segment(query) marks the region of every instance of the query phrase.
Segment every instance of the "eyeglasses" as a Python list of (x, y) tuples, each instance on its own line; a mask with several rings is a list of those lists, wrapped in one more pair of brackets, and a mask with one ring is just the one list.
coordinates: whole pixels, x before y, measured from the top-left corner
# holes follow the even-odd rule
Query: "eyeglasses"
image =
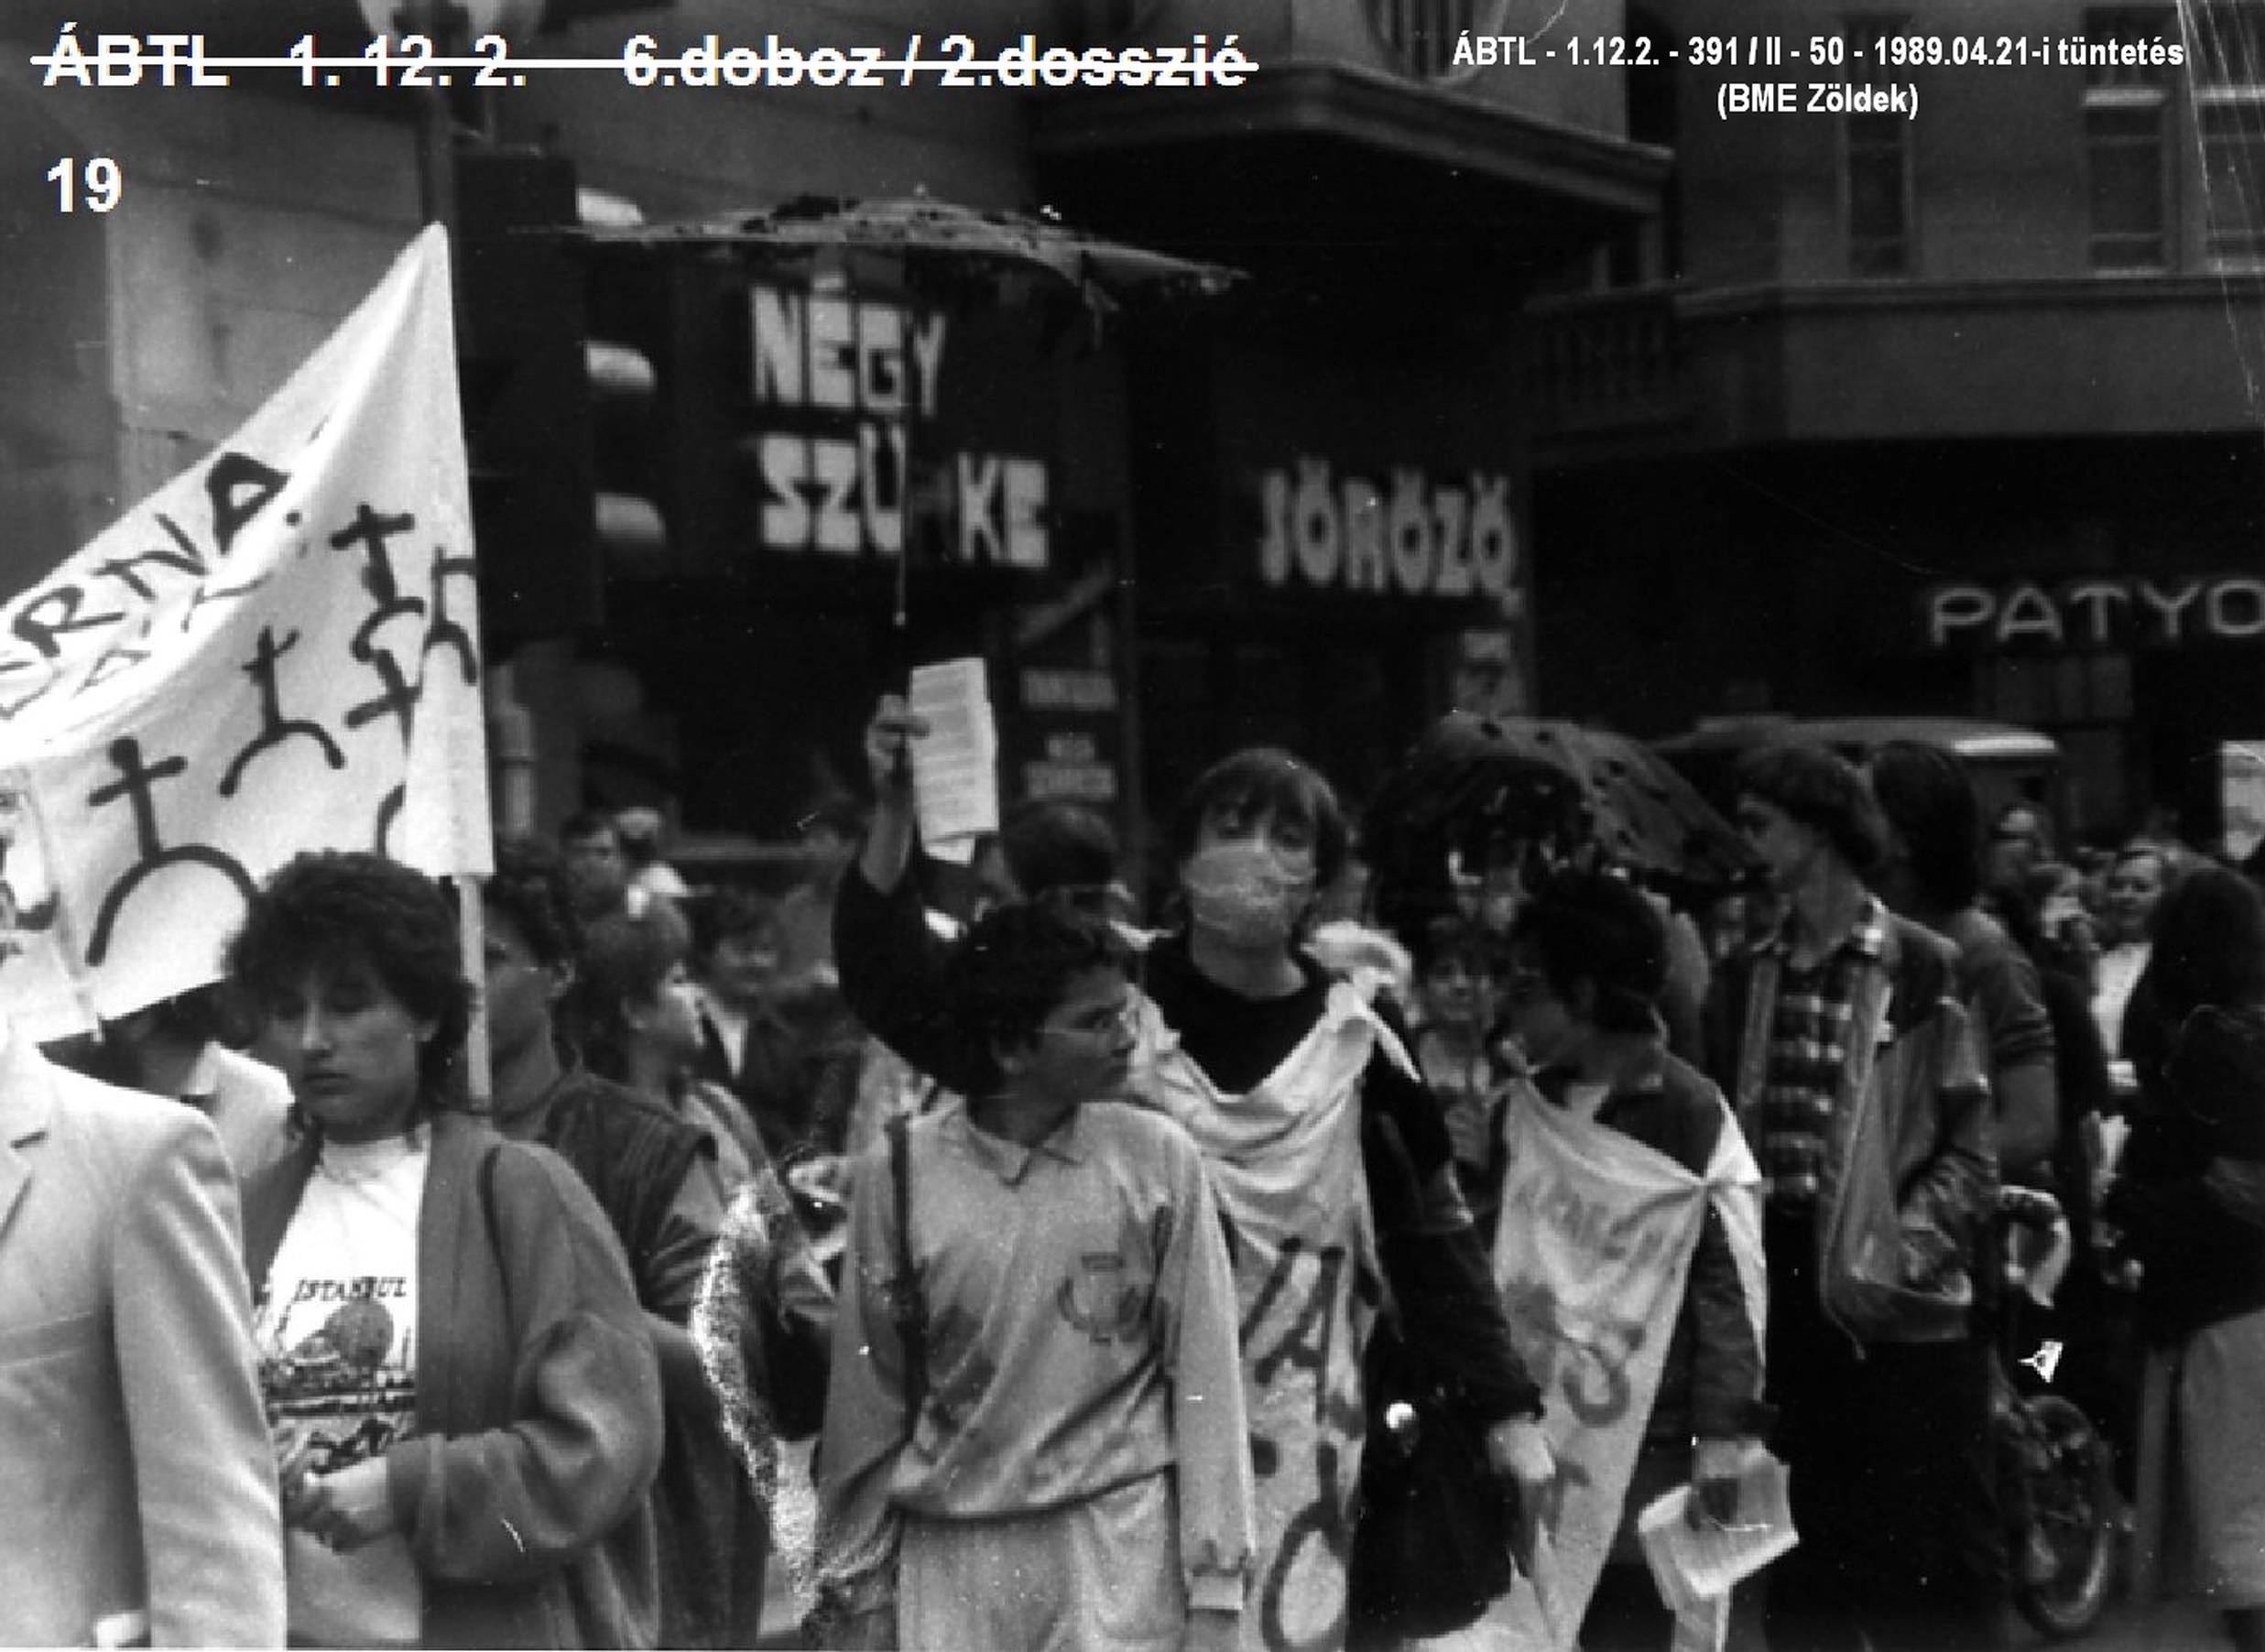
[(1139, 1024), (1138, 1001), (1138, 996), (1129, 996), (1113, 1011), (1093, 1013), (1070, 1025), (1042, 1025), (1036, 1030), (1042, 1036), (1078, 1038), (1103, 1038), (1120, 1031), (1137, 1031)]

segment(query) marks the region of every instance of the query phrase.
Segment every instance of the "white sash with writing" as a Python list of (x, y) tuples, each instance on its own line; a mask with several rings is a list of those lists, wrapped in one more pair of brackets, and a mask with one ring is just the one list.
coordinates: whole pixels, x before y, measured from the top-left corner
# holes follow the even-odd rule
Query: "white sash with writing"
[[(1722, 1133), (1704, 1178), (1627, 1136), (1547, 1103), (1522, 1085), (1513, 1092), (1502, 1127), (1509, 1158), (1493, 1263), (1518, 1350), (1544, 1392), (1545, 1427), (1561, 1471), (1562, 1504), (1537, 1578), (1523, 1579), (1456, 1645), (1565, 1652), (1576, 1646), (1579, 1625), (1611, 1548), (1682, 1305), (1707, 1203), (1711, 1199), (1729, 1235), (1758, 1347), (1767, 1288), (1760, 1238), (1759, 1169), (1725, 1103)], [(1678, 1625), (1677, 1647), (1720, 1645), (1720, 1612), (1703, 1624)]]
[(1379, 1038), (1404, 1065), (1408, 1058), (1352, 984), (1334, 984), (1323, 1015), (1297, 1049), (1260, 1085), (1243, 1094), (1222, 1093), (1180, 1049), (1177, 1036), (1144, 1004), (1138, 1091), (1190, 1130), (1204, 1155), (1214, 1193), (1232, 1225), (1246, 1397), (1256, 1479), (1258, 1565), (1242, 1618), (1242, 1646), (1248, 1652), (1297, 1652), (1342, 1647), (1346, 1634), (1346, 1567), (1363, 1435), (1360, 1357), (1375, 1318), (1375, 1292), (1358, 1282), (1378, 1270), (1361, 1152), (1358, 1100), (1362, 1075)]

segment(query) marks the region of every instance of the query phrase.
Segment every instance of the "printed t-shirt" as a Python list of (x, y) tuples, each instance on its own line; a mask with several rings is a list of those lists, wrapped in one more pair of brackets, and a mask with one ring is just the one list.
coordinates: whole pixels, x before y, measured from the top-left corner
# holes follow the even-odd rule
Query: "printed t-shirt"
[[(395, 1137), (363, 1145), (328, 1143), (279, 1245), (255, 1317), (260, 1378), (278, 1462), (304, 1442), (314, 1448), (309, 1472), (321, 1475), (385, 1455), (396, 1440), (414, 1429), (418, 1224), (429, 1155), (424, 1143)], [(421, 1642), (421, 1585), (405, 1538), (397, 1532), (346, 1552), (334, 1552), (305, 1530), (286, 1527), (289, 1633), (296, 1644), (410, 1647)]]

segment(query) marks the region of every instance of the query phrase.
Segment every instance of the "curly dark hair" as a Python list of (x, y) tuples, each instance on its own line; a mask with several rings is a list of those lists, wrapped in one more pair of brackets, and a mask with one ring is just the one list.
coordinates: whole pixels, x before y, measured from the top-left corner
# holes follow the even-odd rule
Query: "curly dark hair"
[(617, 1082), (626, 1082), (628, 1065), (626, 1051), (632, 1032), (626, 1011), (629, 1002), (651, 1000), (676, 964), (685, 959), (685, 942), (681, 930), (648, 918), (615, 916), (591, 924), (584, 937), (575, 982), (566, 999), (565, 1009), (571, 1035), (590, 1071)]
[(1737, 771), (1737, 789), (1776, 807), (1799, 824), (1824, 834), (1859, 878), (1869, 878), (1879, 867), (1886, 848), (1886, 827), (1878, 804), (1859, 769), (1826, 746), (1804, 741), (1760, 745), (1742, 758)]
[(1129, 953), (1126, 944), (1109, 923), (1058, 896), (1006, 903), (986, 913), (954, 945), (946, 962), (953, 1002), (964, 1026), (983, 1038), (986, 1049), (1031, 1044), (1048, 1016), (1060, 1005), (1073, 976), (1095, 968), (1126, 968)]
[(1602, 873), (1567, 870), (1547, 878), (1513, 921), (1512, 943), (1531, 947), (1556, 997), (1567, 999), (1576, 980), (1590, 979), (1596, 990), (1590, 1021), (1605, 1031), (1646, 1032), (1661, 1028), (1655, 1006), (1667, 977), (1667, 931), (1663, 920), (1642, 894), (1622, 879)]
[(300, 853), (278, 870), (251, 899), (241, 926), (227, 946), (224, 962), (228, 981), (260, 1013), (310, 969), (332, 969), (344, 961), (363, 961), (411, 1016), (436, 1027), (419, 1050), (419, 1119), (445, 1104), (448, 1075), (466, 1039), (475, 992), (463, 972), (456, 916), (452, 902), (433, 880), (414, 869), (369, 852), (321, 851)]
[(583, 949), (583, 932), (562, 856), (554, 844), (537, 837), (515, 834), (495, 840), (494, 872), (481, 888), (484, 901), (512, 920), (540, 963), (553, 965), (574, 960)]
[(1197, 777), (1179, 805), (1168, 832), (1168, 847), (1174, 864), (1182, 864), (1194, 853), (1205, 818), (1216, 811), (1244, 812), (1262, 810), (1309, 825), (1314, 833), (1315, 888), (1326, 888), (1334, 881), (1349, 853), (1349, 827), (1334, 788), (1321, 773), (1289, 752), (1279, 747), (1251, 747), (1231, 754)]

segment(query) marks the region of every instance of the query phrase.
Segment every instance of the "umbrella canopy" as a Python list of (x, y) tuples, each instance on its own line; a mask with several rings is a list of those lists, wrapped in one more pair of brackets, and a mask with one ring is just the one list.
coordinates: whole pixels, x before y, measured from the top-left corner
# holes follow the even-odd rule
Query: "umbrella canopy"
[(1622, 734), (1570, 728), (1563, 737), (1580, 765), (1592, 839), (1610, 861), (1693, 883), (1723, 885), (1740, 881), (1755, 870), (1755, 862), (1741, 835), (1693, 787), (1650, 747)]
[(855, 269), (860, 263), (937, 297), (968, 292), (986, 298), (1022, 285), (1040, 301), (1073, 296), (1095, 318), (1134, 300), (1216, 298), (1242, 280), (1240, 272), (1110, 240), (1069, 227), (1049, 208), (1028, 213), (971, 207), (917, 196), (859, 201), (805, 195), (768, 211), (670, 224), (592, 229), (584, 233), (591, 241), (727, 248), (774, 265), (818, 269), (831, 263)]
[(1446, 863), (1453, 853), (1475, 868), (1505, 842), (1538, 848), (1551, 859), (1589, 859), (1666, 881), (1693, 886), (1732, 886), (1753, 872), (1752, 859), (1737, 831), (1656, 753), (1628, 737), (1554, 720), (1478, 717), (1457, 712), (1432, 725), (1380, 789), (1363, 817), (1363, 851), (1372, 868), (1378, 915), (1399, 929), (1443, 908), (1450, 893)]
[[(1216, 298), (1242, 280), (1240, 271), (1183, 259), (1072, 229), (1047, 208), (1034, 214), (968, 207), (918, 195), (862, 201), (807, 195), (764, 212), (666, 224), (592, 225), (576, 232), (581, 240), (597, 245), (712, 250), (810, 280), (823, 275), (899, 287), (923, 301), (962, 308), (1020, 302), (1038, 311), (1046, 348), (1082, 325), (1086, 344), (1096, 343), (1104, 321), (1129, 304)], [(897, 559), (894, 627), (901, 637), (908, 629), (908, 556)], [(903, 463), (912, 472), (920, 439), (908, 431)]]

